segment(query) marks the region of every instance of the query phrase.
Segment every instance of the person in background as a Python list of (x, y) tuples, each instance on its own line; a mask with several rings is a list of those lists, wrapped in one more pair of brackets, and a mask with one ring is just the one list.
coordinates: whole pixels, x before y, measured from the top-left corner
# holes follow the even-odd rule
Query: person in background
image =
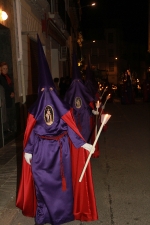
[(123, 88), (122, 86), (121, 95), (121, 103), (124, 104), (131, 104), (135, 103), (134, 93), (132, 83), (131, 77), (131, 73), (130, 70), (127, 70), (124, 75)]
[[(75, 52), (73, 52), (72, 59), (72, 81), (70, 85), (70, 86), (66, 92), (64, 99), (64, 101), (70, 105), (72, 114), (76, 124), (79, 130), (83, 137), (86, 141), (91, 143), (91, 137), (95, 127), (95, 122), (92, 118), (96, 116), (92, 114), (94, 113), (93, 112), (95, 104), (94, 99), (88, 89), (83, 83), (82, 81), (82, 77), (77, 63), (77, 57)], [(95, 157), (99, 157), (99, 151), (98, 146), (97, 144), (96, 149), (96, 150), (92, 156)], [(96, 110), (95, 113), (97, 113)]]
[(0, 84), (3, 86), (5, 93), (6, 109), (8, 121), (8, 123), (6, 127), (6, 130), (3, 131), (7, 132), (12, 132), (14, 129), (14, 111), (13, 104), (14, 98), (15, 96), (13, 87), (13, 83), (9, 75), (8, 74), (8, 64), (5, 62), (1, 62), (0, 67), (1, 65), (1, 69)]

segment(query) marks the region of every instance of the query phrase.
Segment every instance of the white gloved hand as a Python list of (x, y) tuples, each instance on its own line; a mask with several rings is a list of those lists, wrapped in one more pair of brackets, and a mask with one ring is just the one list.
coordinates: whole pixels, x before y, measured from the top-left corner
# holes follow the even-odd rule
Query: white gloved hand
[(92, 154), (93, 154), (95, 150), (95, 146), (94, 148), (91, 144), (87, 143), (85, 143), (85, 144), (80, 147), (82, 147), (88, 151), (91, 152), (92, 150)]
[(99, 115), (99, 112), (95, 110), (92, 110), (92, 113), (95, 115)]
[(28, 164), (31, 165), (32, 156), (33, 155), (29, 153), (25, 153), (24, 156), (25, 159)]

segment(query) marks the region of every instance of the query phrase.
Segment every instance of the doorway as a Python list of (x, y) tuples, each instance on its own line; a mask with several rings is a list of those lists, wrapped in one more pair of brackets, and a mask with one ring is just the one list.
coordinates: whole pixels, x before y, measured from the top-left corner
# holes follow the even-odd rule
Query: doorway
[[(14, 135), (16, 131), (15, 112), (15, 102), (13, 98), (13, 102), (12, 111), (13, 117), (12, 115), (9, 119), (7, 115), (8, 110), (6, 107), (5, 100), (6, 102), (5, 89), (3, 84), (2, 84), (3, 82), (0, 83), (1, 84), (0, 107), (0, 147), (2, 147), (14, 138)], [(0, 24), (0, 63), (2, 62), (6, 62), (8, 66), (8, 73), (13, 85), (13, 74), (12, 55), (11, 40), (10, 29)], [(12, 125), (13, 131), (9, 132), (7, 128), (5, 131), (6, 124), (8, 121), (13, 124)]]

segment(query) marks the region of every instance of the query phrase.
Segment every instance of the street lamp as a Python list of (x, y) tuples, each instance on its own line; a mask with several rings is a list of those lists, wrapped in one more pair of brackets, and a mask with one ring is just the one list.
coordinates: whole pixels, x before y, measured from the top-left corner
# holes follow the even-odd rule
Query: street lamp
[(1, 20), (3, 21), (7, 19), (8, 17), (7, 13), (5, 11), (1, 11)]
[(89, 5), (81, 6), (81, 8), (90, 7), (92, 7), (96, 5), (96, 3), (92, 3)]

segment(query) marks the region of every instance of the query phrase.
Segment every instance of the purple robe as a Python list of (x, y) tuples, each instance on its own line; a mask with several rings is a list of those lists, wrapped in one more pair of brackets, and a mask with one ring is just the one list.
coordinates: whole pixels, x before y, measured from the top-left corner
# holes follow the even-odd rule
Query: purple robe
[[(47, 125), (45, 119), (44, 115), (44, 111), (47, 105), (47, 104), (42, 103), (41, 114), (38, 118), (36, 123), (31, 133), (27, 144), (24, 151), (33, 155), (32, 160), (32, 171), (36, 189), (37, 202), (36, 221), (39, 224), (43, 223), (60, 224), (68, 222), (74, 220), (73, 211), (73, 195), (71, 171), (70, 151), (68, 139), (68, 135), (71, 140), (77, 149), (86, 142), (78, 136), (63, 120), (58, 118), (57, 112), (55, 109), (55, 104), (48, 104), (53, 111), (53, 121), (51, 125)], [(65, 176), (67, 190), (63, 191), (62, 188), (62, 180)], [(43, 93), (44, 99), (48, 92)]]

